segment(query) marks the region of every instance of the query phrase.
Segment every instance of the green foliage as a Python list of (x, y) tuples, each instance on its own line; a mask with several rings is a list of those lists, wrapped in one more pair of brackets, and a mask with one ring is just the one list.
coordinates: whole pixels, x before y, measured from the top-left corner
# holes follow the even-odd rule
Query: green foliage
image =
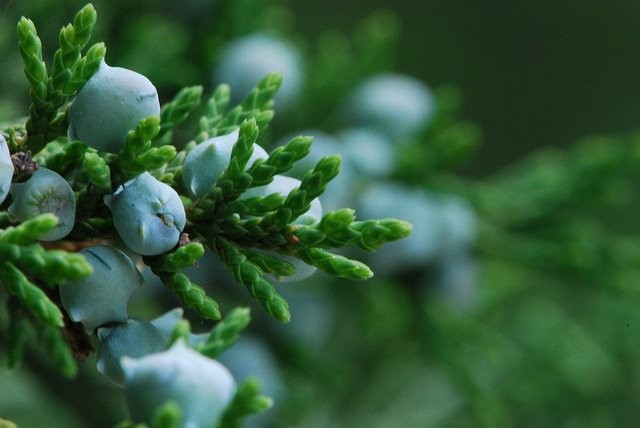
[(336, 248), (353, 245), (368, 251), (374, 251), (380, 248), (384, 243), (404, 238), (410, 234), (411, 227), (409, 223), (395, 219), (356, 221), (355, 212), (351, 209), (343, 209), (330, 212), (324, 215), (321, 221), (310, 226), (298, 226), (294, 233), (301, 242), (309, 247)]
[(251, 166), (248, 172), (251, 176), (253, 180), (252, 182), (253, 186), (258, 186), (265, 185), (271, 182), (274, 175), (283, 173), (291, 169), (294, 163), (308, 155), (313, 141), (312, 137), (299, 136), (294, 138), (285, 145), (275, 148), (264, 161), (259, 160)]
[(204, 248), (202, 244), (193, 242), (180, 247), (173, 252), (160, 256), (160, 260), (154, 263), (158, 266), (157, 269), (163, 272), (176, 272), (184, 268), (195, 265), (196, 261), (204, 255)]
[(195, 310), (201, 318), (215, 320), (220, 319), (221, 315), (218, 303), (212, 298), (207, 295), (203, 288), (190, 280), (188, 276), (179, 272), (173, 273), (162, 273), (159, 275), (162, 280), (172, 291), (178, 295), (186, 306)]
[(246, 416), (266, 410), (272, 406), (272, 402), (270, 398), (260, 395), (260, 390), (257, 381), (253, 379), (248, 379), (239, 385), (234, 398), (224, 415), (217, 428), (238, 428), (242, 426), (242, 421)]
[(192, 111), (200, 105), (203, 88), (202, 86), (185, 87), (178, 92), (172, 101), (162, 106), (160, 118), (160, 131), (155, 139), (161, 143), (168, 144), (171, 140), (175, 128), (184, 122)]
[(284, 298), (277, 293), (273, 285), (264, 279), (264, 274), (260, 267), (249, 261), (240, 248), (232, 242), (222, 237), (217, 237), (212, 245), (238, 282), (245, 286), (253, 298), (260, 302), (266, 311), (279, 321), (284, 322), (288, 322), (291, 317), (289, 310), (288, 304)]
[(96, 71), (106, 52), (105, 44), (99, 43), (91, 46), (82, 57), (81, 52), (89, 41), (97, 16), (93, 7), (90, 3), (76, 14), (73, 25), (69, 24), (60, 31), (60, 47), (54, 55), (53, 64), (49, 73), (42, 55), (42, 45), (33, 22), (23, 16), (18, 25), (18, 46), (24, 65), (24, 71), (30, 86), (29, 94), (31, 102), (28, 121), (25, 126), (28, 136), (22, 150), (30, 150), (35, 153), (39, 152), (47, 142), (66, 132), (67, 121), (66, 114), (60, 110)]
[(349, 259), (343, 256), (334, 254), (320, 248), (308, 248), (296, 254), (307, 263), (316, 267), (332, 275), (342, 278), (354, 280), (360, 280), (367, 279), (373, 276), (373, 273), (368, 266), (361, 262)]
[(229, 110), (230, 94), (230, 88), (226, 85), (218, 86), (207, 103), (205, 114), (199, 119), (199, 131), (196, 141), (201, 142), (214, 136), (227, 134), (235, 129), (245, 121), (252, 118), (260, 131), (266, 128), (273, 117), (273, 97), (282, 83), (282, 76), (277, 72), (264, 77), (253, 90), (249, 93), (241, 104)]
[(35, 317), (48, 324), (59, 327), (63, 327), (63, 316), (60, 310), (56, 304), (52, 302), (40, 288), (29, 280), (15, 265), (6, 261), (2, 263), (0, 271), (0, 281), (8, 292), (19, 299), (19, 300)]
[(235, 308), (224, 317), (211, 331), (207, 339), (196, 347), (198, 351), (207, 356), (213, 358), (217, 357), (223, 351), (233, 345), (238, 338), (240, 333), (247, 327), (250, 321), (250, 312), (248, 308)]
[(101, 157), (97, 152), (88, 150), (83, 157), (82, 165), (90, 183), (102, 189), (111, 189), (111, 184), (110, 169), (104, 158)]

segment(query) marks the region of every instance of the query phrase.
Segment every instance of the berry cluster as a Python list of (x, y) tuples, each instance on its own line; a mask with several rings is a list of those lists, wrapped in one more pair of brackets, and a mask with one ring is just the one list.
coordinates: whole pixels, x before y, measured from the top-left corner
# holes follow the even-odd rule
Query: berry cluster
[[(98, 370), (115, 384), (123, 387), (134, 422), (149, 422), (160, 416), (182, 421), (183, 426), (210, 427), (225, 421), (233, 422), (269, 405), (251, 380), (237, 385), (228, 370), (213, 358), (232, 345), (249, 320), (247, 309), (233, 309), (207, 333), (193, 335), (180, 307), (150, 321), (131, 319), (127, 311), (131, 295), (143, 285), (142, 268), (149, 269), (202, 319), (221, 320), (222, 312), (217, 302), (183, 272), (207, 252), (213, 252), (267, 312), (282, 323), (290, 320), (288, 304), (267, 278), (297, 280), (311, 275), (317, 269), (348, 279), (366, 279), (373, 274), (365, 264), (328, 251), (350, 245), (371, 251), (409, 234), (409, 224), (395, 219), (357, 221), (351, 209), (340, 209), (324, 214), (319, 198), (340, 169), (340, 156), (332, 154), (316, 159), (296, 179), (285, 175), (310, 153), (312, 137), (295, 137), (268, 153), (256, 141), (273, 116), (273, 99), (283, 79), (279, 74), (269, 74), (233, 109), (228, 85), (218, 86), (202, 109), (200, 103), (203, 87), (185, 88), (162, 107), (155, 86), (138, 72), (106, 65), (104, 44), (95, 44), (82, 55), (97, 17), (94, 8), (88, 4), (62, 32), (51, 70), (47, 70), (34, 24), (24, 17), (18, 25), (19, 44), (30, 86), (31, 109), (27, 124), (17, 124), (0, 135), (0, 198), (4, 230), (0, 231), (0, 253), (6, 255), (0, 267), (0, 283), (38, 319), (54, 329), (56, 349), (68, 368), (68, 352), (81, 359), (98, 346)], [(192, 140), (183, 143), (174, 137), (174, 130), (200, 109), (200, 119)]]

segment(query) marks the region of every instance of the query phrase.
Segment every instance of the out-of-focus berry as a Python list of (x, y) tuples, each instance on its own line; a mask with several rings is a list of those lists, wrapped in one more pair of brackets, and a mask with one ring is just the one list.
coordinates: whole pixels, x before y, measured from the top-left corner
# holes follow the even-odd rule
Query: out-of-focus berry
[(304, 76), (302, 55), (289, 43), (270, 34), (254, 33), (229, 42), (224, 48), (219, 58), (217, 67), (214, 72), (214, 84), (226, 83), (230, 85), (234, 102), (239, 102), (243, 98), (269, 73), (280, 72), (284, 78), (275, 98), (277, 110), (285, 110), (291, 107), (299, 96), (303, 82)]

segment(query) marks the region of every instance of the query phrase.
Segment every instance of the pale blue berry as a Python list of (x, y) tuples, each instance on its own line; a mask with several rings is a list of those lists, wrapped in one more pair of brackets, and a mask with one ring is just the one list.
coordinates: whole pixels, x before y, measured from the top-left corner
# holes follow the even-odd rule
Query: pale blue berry
[(8, 145), (4, 137), (0, 133), (0, 204), (5, 200), (9, 193), (14, 172), (14, 168)]
[(69, 183), (62, 177), (54, 171), (44, 168), (38, 168), (25, 183), (13, 183), (10, 190), (13, 200), (7, 211), (22, 222), (46, 213), (52, 213), (58, 218), (58, 222), (54, 229), (41, 236), (40, 240), (49, 241), (58, 240), (68, 235), (74, 227), (76, 207), (75, 195)]
[(134, 422), (149, 422), (152, 418), (155, 410), (169, 400), (175, 401), (182, 411), (183, 416), (182, 427), (189, 428), (212, 427), (216, 425), (235, 394), (235, 382), (229, 370), (217, 361), (206, 357), (185, 345), (183, 341), (178, 341), (167, 351), (148, 355), (137, 359), (123, 357), (121, 361), (125, 380), (125, 397)]
[(112, 382), (121, 387), (124, 383), (124, 374), (119, 360), (124, 356), (138, 358), (150, 354), (165, 351), (167, 344), (167, 339), (151, 322), (129, 319), (125, 323), (112, 327), (99, 328), (97, 336), (99, 340), (97, 350), (97, 370)]
[(121, 251), (113, 247), (105, 245), (96, 245), (82, 249), (79, 253), (83, 255), (94, 270), (90, 276), (79, 280), (69, 281), (60, 285), (60, 295), (62, 303), (72, 320), (83, 324), (86, 330), (91, 331), (104, 324), (112, 322), (123, 322), (128, 319), (127, 306), (131, 294), (142, 285), (142, 278), (131, 259)]
[(161, 182), (148, 173), (144, 172), (120, 186), (113, 195), (105, 198), (105, 202), (111, 210), (113, 218), (113, 224), (123, 242), (136, 253), (143, 255), (157, 255), (168, 251), (174, 247), (178, 242), (186, 223), (186, 215), (184, 207), (177, 192), (168, 185)]
[[(121, 366), (121, 358), (125, 356), (133, 358), (139, 358), (147, 355), (164, 351), (168, 345), (176, 325), (183, 319), (183, 308), (175, 308), (150, 321), (146, 321), (130, 319), (123, 323), (110, 327), (102, 327), (97, 330), (98, 343), (97, 350), (97, 367), (99, 372), (116, 385), (123, 386), (124, 382), (124, 373)], [(209, 333), (199, 334), (189, 333), (188, 345), (193, 348), (208, 338)]]
[(396, 272), (411, 268), (422, 267), (427, 263), (434, 261), (441, 253), (445, 236), (444, 224), (440, 202), (436, 196), (417, 188), (413, 188), (390, 182), (375, 182), (360, 195), (357, 213), (361, 218), (374, 218), (393, 217), (408, 221), (412, 224), (412, 232), (410, 236), (404, 239), (389, 243), (379, 250), (371, 255), (371, 263), (374, 270), (384, 273)]
[(283, 78), (282, 84), (275, 96), (276, 105), (278, 109), (288, 109), (295, 103), (301, 91), (304, 76), (302, 55), (291, 44), (277, 37), (260, 33), (254, 33), (229, 42), (224, 48), (219, 58), (217, 67), (214, 72), (214, 84), (225, 83), (230, 85), (232, 89), (233, 102), (239, 102), (244, 97), (269, 73), (278, 72), (282, 74)]
[(103, 61), (98, 70), (86, 83), (78, 93), (69, 110), (70, 123), (69, 128), (69, 138), (78, 139), (90, 146), (102, 151), (113, 153), (119, 152), (125, 142), (128, 132), (134, 129), (140, 120), (150, 116), (160, 114), (160, 105), (157, 91), (153, 84), (144, 76), (134, 71), (118, 67), (111, 67)]
[[(239, 137), (239, 131), (237, 130), (232, 133), (211, 138), (200, 143), (189, 152), (184, 161), (182, 175), (183, 183), (190, 197), (197, 198), (204, 196), (211, 188), (229, 165), (232, 150)], [(254, 143), (253, 148), (253, 153), (247, 164), (248, 169), (257, 158), (268, 158), (268, 153), (258, 145)]]
[(439, 268), (439, 272), (436, 282), (436, 292), (442, 299), (453, 307), (459, 310), (471, 310), (478, 301), (478, 269), (477, 262), (469, 252), (461, 251), (460, 252), (450, 253), (443, 259)]
[(393, 140), (412, 136), (425, 128), (435, 113), (435, 99), (429, 87), (419, 80), (409, 76), (398, 74), (389, 73), (375, 75), (364, 81), (348, 96), (345, 115), (355, 124), (373, 127), (384, 133)]
[(477, 220), (475, 211), (468, 201), (456, 195), (447, 195), (442, 197), (440, 203), (442, 215), (444, 223), (444, 251), (447, 253), (465, 253), (470, 250), (477, 233)]
[(387, 137), (383, 134), (369, 127), (355, 127), (342, 130), (337, 134), (337, 138), (342, 142), (342, 149), (343, 164), (345, 168), (351, 168), (358, 177), (363, 180), (367, 180), (373, 178), (383, 178), (387, 177), (392, 173), (395, 166), (396, 154), (396, 150)]

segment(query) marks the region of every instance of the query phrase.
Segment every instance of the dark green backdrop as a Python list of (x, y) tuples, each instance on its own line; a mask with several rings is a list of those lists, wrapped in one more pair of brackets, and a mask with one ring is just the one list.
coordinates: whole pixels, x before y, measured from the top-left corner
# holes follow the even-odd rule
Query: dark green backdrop
[(464, 95), (463, 116), (479, 123), (484, 130), (485, 143), (468, 171), (485, 174), (520, 157), (523, 153), (541, 145), (565, 145), (584, 135), (623, 132), (637, 129), (640, 124), (640, 2), (606, 2), (591, 0), (553, 1), (480, 1), (353, 0), (346, 2), (291, 1), (300, 30), (314, 33), (331, 26), (346, 28), (372, 8), (385, 7), (398, 11), (403, 23), (402, 41), (397, 59), (400, 70), (419, 76), (431, 84), (455, 83)]

